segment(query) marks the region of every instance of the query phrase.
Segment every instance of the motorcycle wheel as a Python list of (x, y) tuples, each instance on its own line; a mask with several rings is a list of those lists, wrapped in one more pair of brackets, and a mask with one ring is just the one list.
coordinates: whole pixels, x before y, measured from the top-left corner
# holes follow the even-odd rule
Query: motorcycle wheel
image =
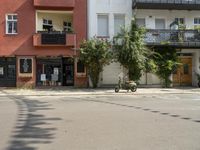
[(132, 88), (131, 86), (131, 91), (134, 92), (138, 91), (137, 90), (137, 86), (133, 86)]
[(115, 93), (118, 93), (119, 91), (119, 87), (116, 87), (115, 89)]

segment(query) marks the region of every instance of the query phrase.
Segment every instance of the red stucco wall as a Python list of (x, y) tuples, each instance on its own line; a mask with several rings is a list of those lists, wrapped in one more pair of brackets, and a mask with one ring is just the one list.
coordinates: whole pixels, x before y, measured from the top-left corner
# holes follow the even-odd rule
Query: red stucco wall
[[(73, 54), (73, 52), (69, 50), (68, 51), (66, 47), (46, 47), (38, 48), (33, 46), (33, 35), (35, 32), (35, 13), (36, 9), (33, 4), (33, 0), (1, 0), (0, 3), (0, 56), (26, 55), (45, 56), (54, 56), (65, 55), (65, 56)], [(82, 40), (86, 38), (87, 23), (87, 11), (86, 9), (87, 5), (86, 0), (76, 0), (75, 3), (73, 22), (74, 30), (77, 35), (77, 44), (79, 44)], [(18, 34), (16, 35), (6, 35), (5, 32), (5, 15), (8, 13), (17, 13), (18, 15)]]
[[(73, 56), (75, 51), (68, 47), (60, 46), (38, 47), (33, 47), (33, 36), (35, 32), (35, 26), (36, 22), (35, 13), (38, 8), (34, 7), (34, 0), (0, 0), (0, 57), (13, 56), (31, 56), (35, 57), (40, 56)], [(75, 0), (75, 6), (73, 9), (73, 27), (76, 34), (77, 40), (77, 47), (79, 47), (80, 42), (84, 39), (86, 39), (87, 33), (87, 0)], [(18, 13), (18, 35), (6, 35), (5, 27), (6, 21), (5, 16), (9, 13)], [(77, 85), (80, 79), (76, 78), (75, 80)], [(35, 81), (35, 77), (33, 77), (30, 82)], [(55, 10), (59, 10), (59, 8), (57, 6)], [(44, 8), (47, 9), (54, 9), (52, 8)], [(18, 78), (17, 79), (18, 81), (22, 81)], [(63, 10), (63, 6), (62, 8), (60, 10)], [(82, 83), (84, 81), (81, 81), (81, 85)], [(60, 1), (56, 0), (54, 1)]]

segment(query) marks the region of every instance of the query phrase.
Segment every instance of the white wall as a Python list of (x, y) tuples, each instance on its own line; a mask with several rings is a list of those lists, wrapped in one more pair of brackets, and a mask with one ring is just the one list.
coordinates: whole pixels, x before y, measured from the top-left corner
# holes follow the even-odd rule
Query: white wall
[(97, 14), (107, 14), (109, 17), (109, 35), (111, 39), (114, 35), (114, 14), (124, 14), (125, 16), (125, 24), (128, 26), (130, 24), (132, 17), (132, 0), (88, 0), (88, 38), (90, 38), (96, 35), (97, 35)]
[(36, 30), (38, 31), (42, 31), (43, 29), (42, 24), (43, 26), (43, 19), (47, 19), (52, 20), (53, 26), (53, 28), (57, 31), (63, 31), (63, 22), (65, 21), (72, 22), (73, 17), (72, 14), (68, 13), (70, 14), (65, 13), (47, 12), (37, 12)]
[[(121, 14), (125, 15), (125, 24), (126, 26), (130, 25), (132, 17), (132, 0), (88, 0), (88, 38), (93, 38), (91, 37), (97, 36), (97, 15), (100, 14), (104, 14), (108, 15), (109, 19), (109, 35), (110, 39), (112, 39), (114, 35), (114, 15), (117, 14)], [(111, 63), (111, 64), (105, 67), (104, 66), (104, 70), (101, 75), (100, 80), (100, 85), (105, 84), (103, 85), (117, 84), (118, 82), (118, 76), (120, 72), (123, 72), (123, 67), (121, 67), (119, 63)]]
[(143, 9), (139, 9), (133, 12), (136, 14), (136, 18), (145, 18), (146, 24), (146, 28), (151, 29), (155, 29), (155, 20), (156, 18), (160, 18), (165, 19), (166, 24), (166, 28), (168, 29), (170, 28), (170, 24), (174, 21), (175, 18), (185, 18), (185, 22), (187, 30), (188, 29), (193, 29), (194, 27), (194, 18), (196, 17), (200, 17), (200, 11), (196, 11), (180, 10), (155, 10)]

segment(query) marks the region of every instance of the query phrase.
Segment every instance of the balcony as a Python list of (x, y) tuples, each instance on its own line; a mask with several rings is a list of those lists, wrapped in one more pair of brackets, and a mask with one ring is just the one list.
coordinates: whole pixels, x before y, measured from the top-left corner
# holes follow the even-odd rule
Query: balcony
[(185, 48), (195, 48), (200, 47), (200, 32), (197, 30), (166, 30), (168, 29), (161, 30), (157, 30), (151, 29), (153, 30), (148, 30), (145, 36), (145, 38), (144, 40), (148, 46), (167, 46), (169, 45), (174, 47)]
[(75, 0), (34, 0), (34, 5), (37, 9), (38, 8), (50, 9), (48, 8), (53, 9), (63, 9), (61, 8), (71, 10), (75, 7)]
[(59, 32), (39, 32), (33, 35), (33, 45), (36, 47), (53, 46), (58, 46), (71, 47), (75, 47), (76, 39), (76, 35), (71, 33)]
[(133, 0), (133, 9), (137, 8), (138, 9), (161, 9), (178, 10), (200, 10), (200, 0)]

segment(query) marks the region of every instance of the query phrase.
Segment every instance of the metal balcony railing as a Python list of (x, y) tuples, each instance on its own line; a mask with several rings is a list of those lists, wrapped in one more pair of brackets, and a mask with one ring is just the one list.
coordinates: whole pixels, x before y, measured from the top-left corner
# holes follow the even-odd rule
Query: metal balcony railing
[(75, 46), (76, 36), (76, 34), (72, 33), (61, 32), (57, 31), (59, 32), (54, 32), (38, 31), (38, 33), (34, 34), (33, 37), (33, 45), (36, 46)]
[(200, 47), (200, 32), (197, 30), (166, 30), (168, 29), (161, 30), (151, 29), (153, 30), (148, 30), (146, 33), (144, 40), (147, 45), (158, 46), (164, 46), (168, 45), (178, 47)]
[(142, 9), (175, 9), (180, 10), (178, 9), (183, 10), (200, 10), (200, 0), (133, 0), (133, 8), (137, 8), (135, 7)]

